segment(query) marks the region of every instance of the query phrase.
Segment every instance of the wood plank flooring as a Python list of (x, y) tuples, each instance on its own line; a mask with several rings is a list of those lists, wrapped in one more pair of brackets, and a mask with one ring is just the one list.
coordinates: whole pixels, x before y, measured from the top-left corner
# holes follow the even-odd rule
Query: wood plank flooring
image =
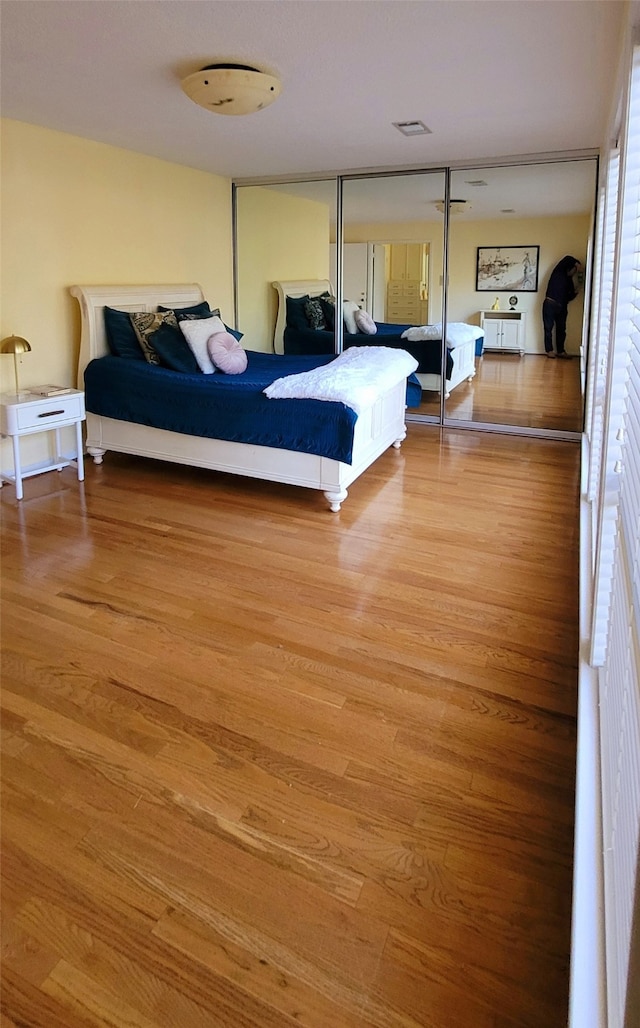
[[(471, 383), (463, 382), (454, 389), (445, 404), (446, 416), (459, 421), (574, 432), (578, 433), (582, 431), (583, 411), (579, 360), (548, 360), (544, 354), (499, 353), (489, 351), (475, 361), (476, 375)], [(439, 417), (439, 393), (424, 391), (420, 408), (414, 412)]]
[(352, 488), (340, 515), (331, 515), (318, 493), (110, 454), (79, 487), (71, 468), (27, 480), (22, 504), (2, 488), (3, 1028), (288, 1028), (563, 1028), (567, 1017), (577, 664), (578, 445), (411, 425), (403, 449), (386, 453)]

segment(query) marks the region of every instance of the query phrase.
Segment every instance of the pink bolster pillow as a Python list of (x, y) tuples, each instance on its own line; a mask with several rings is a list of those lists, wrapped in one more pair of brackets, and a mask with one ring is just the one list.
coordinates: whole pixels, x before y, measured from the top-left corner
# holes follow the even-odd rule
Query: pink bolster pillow
[(241, 374), (246, 370), (248, 362), (246, 352), (235, 337), (226, 331), (213, 333), (208, 339), (207, 347), (210, 358), (215, 367), (224, 373), (230, 375)]

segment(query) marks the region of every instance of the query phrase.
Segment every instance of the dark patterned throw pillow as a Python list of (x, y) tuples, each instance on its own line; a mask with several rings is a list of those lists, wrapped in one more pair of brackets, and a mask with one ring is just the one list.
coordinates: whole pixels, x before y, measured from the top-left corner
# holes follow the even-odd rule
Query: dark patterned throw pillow
[(323, 330), (327, 327), (322, 305), (319, 299), (314, 299), (310, 298), (305, 302), (304, 309), (310, 327), (315, 330)]
[(163, 325), (168, 325), (177, 330), (178, 326), (174, 311), (164, 312), (141, 312), (133, 313), (129, 316), (146, 361), (154, 365), (161, 365), (161, 358), (153, 346), (152, 338), (154, 333)]
[(327, 328), (327, 329), (334, 332), (335, 326), (335, 299), (332, 297), (323, 296), (319, 298), (325, 319)]

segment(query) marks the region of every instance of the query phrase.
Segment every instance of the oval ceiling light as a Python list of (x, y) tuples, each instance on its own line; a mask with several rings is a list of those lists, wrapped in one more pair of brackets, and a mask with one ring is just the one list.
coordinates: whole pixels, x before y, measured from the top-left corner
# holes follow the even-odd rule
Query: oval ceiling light
[(250, 66), (226, 63), (210, 65), (182, 80), (181, 86), (186, 95), (197, 104), (212, 112), (227, 115), (242, 115), (256, 112), (273, 103), (280, 94), (282, 86), (278, 79)]

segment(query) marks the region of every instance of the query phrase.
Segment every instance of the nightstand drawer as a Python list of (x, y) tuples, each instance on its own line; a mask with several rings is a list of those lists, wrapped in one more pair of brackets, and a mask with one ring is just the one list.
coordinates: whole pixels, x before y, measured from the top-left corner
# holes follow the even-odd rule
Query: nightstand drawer
[(18, 404), (5, 408), (6, 414), (6, 422), (2, 430), (9, 434), (26, 431), (30, 429), (44, 430), (49, 427), (54, 427), (84, 419), (84, 394), (73, 394), (42, 398), (41, 400), (33, 400), (27, 404)]

